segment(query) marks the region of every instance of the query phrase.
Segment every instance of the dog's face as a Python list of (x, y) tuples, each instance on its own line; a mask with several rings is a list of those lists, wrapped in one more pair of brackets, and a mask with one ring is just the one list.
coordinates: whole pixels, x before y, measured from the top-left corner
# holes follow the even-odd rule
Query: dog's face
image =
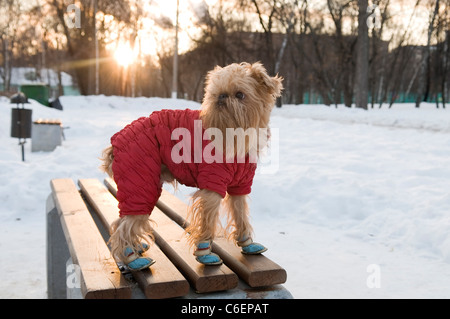
[(242, 128), (245, 130), (248, 128), (266, 128), (268, 124), (270, 113), (274, 106), (276, 97), (280, 96), (282, 88), (282, 80), (279, 76), (274, 77), (270, 77), (261, 63), (257, 63), (251, 64), (247, 63), (235, 64), (224, 67), (217, 67), (207, 74), (204, 100), (202, 106), (202, 118), (207, 126), (221, 129), (226, 128)]

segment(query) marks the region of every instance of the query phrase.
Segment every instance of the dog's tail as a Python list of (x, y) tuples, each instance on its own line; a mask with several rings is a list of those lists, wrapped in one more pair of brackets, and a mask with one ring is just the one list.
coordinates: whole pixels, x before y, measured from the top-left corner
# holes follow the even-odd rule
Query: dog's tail
[(102, 163), (102, 164), (100, 167), (101, 170), (108, 174), (111, 178), (113, 177), (112, 164), (114, 159), (113, 150), (113, 146), (109, 146), (103, 150), (101, 159)]

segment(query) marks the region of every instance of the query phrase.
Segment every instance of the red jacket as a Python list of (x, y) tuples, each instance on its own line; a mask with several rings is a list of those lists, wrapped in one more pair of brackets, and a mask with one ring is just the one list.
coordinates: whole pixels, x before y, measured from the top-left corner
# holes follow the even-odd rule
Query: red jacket
[[(198, 155), (204, 153), (195, 153), (194, 146), (200, 146), (202, 151), (210, 141), (206, 139), (199, 145), (195, 143), (195, 125), (197, 125), (197, 133), (201, 132), (202, 137), (206, 127), (199, 131), (199, 118), (200, 110), (165, 110), (154, 112), (148, 117), (139, 118), (114, 135), (111, 139), (111, 143), (114, 147), (114, 160), (112, 168), (118, 188), (117, 197), (119, 203), (120, 215), (131, 215), (150, 214), (161, 194), (161, 186), (160, 176), (162, 164), (166, 165), (178, 182), (187, 186), (211, 190), (225, 197), (226, 193), (233, 195), (248, 195), (251, 191), (251, 187), (256, 168), (256, 163), (251, 163), (247, 157), (244, 163), (237, 163), (236, 159), (231, 163), (206, 163), (202, 156), (199, 160)], [(191, 150), (180, 163), (174, 163), (172, 153), (179, 155), (177, 146), (189, 146), (190, 141)], [(172, 132), (189, 132), (191, 139), (176, 135), (172, 140)]]

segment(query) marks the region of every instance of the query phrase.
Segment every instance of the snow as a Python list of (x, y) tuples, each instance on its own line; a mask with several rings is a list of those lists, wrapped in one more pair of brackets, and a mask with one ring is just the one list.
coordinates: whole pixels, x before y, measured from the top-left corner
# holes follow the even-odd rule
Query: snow
[[(450, 291), (450, 110), (436, 109), (433, 104), (425, 104), (418, 110), (411, 104), (395, 104), (392, 109), (383, 108), (366, 111), (341, 106), (337, 108), (320, 105), (288, 105), (273, 111), (271, 124), (274, 131), (278, 131), (279, 141), (273, 140), (272, 150), (280, 150), (277, 154), (269, 152), (266, 159), (274, 170), (259, 169), (255, 178), (251, 198), (252, 223), (256, 233), (255, 240), (268, 246), (267, 256), (285, 268), (289, 276), (285, 286), (295, 298), (447, 298)], [(65, 128), (66, 141), (52, 153), (31, 153), (31, 140), (26, 145), (26, 162), (22, 162), (18, 140), (10, 137), (10, 105), (8, 99), (0, 97), (0, 170), (0, 262), (2, 269), (0, 276), (0, 298), (46, 298), (46, 230), (45, 201), (50, 192), (49, 181), (54, 178), (97, 178), (102, 180), (105, 176), (98, 169), (101, 150), (108, 144), (110, 136), (136, 118), (164, 108), (199, 108), (200, 104), (183, 100), (89, 96), (85, 97), (61, 97), (64, 111), (47, 108), (32, 100), (26, 107), (33, 109), (33, 118), (61, 119)], [(186, 202), (194, 189), (181, 186), (174, 194)], [(280, 160), (271, 162), (272, 155), (278, 155)]]

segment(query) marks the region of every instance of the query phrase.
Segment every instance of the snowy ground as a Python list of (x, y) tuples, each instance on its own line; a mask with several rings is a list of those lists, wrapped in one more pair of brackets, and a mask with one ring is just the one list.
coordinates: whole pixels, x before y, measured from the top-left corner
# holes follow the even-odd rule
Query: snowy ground
[[(320, 106), (286, 106), (273, 112), (272, 127), (279, 130), (279, 162), (274, 161), (274, 154), (268, 154), (270, 171), (259, 171), (254, 181), (251, 206), (253, 223), (256, 233), (256, 240), (268, 246), (267, 256), (286, 268), (288, 275), (286, 286), (296, 298), (450, 298), (450, 110), (436, 110), (434, 105), (425, 105), (417, 110), (411, 105), (396, 105), (391, 109), (365, 111), (342, 108)], [(50, 192), (49, 181), (53, 178), (104, 178), (98, 169), (100, 152), (108, 143), (109, 137), (133, 119), (161, 108), (199, 108), (196, 103), (179, 100), (91, 96), (87, 97), (63, 97), (64, 112), (53, 110), (32, 102), (33, 118), (60, 118), (69, 129), (65, 130), (66, 141), (52, 153), (31, 153), (31, 141), (26, 144), (26, 163), (22, 162), (17, 139), (10, 138), (10, 105), (8, 99), (0, 98), (0, 204), (0, 298), (46, 298), (45, 200)], [(186, 201), (193, 189), (182, 188), (175, 194)]]

